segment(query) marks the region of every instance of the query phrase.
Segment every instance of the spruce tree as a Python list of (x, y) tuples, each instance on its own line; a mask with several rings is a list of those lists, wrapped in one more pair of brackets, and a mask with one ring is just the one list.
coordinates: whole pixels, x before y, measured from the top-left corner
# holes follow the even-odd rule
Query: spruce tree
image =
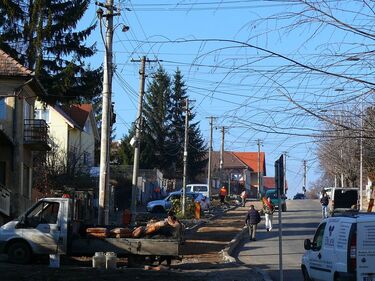
[(172, 162), (174, 167), (174, 171), (178, 177), (182, 177), (183, 171), (183, 158), (185, 130), (185, 119), (184, 115), (186, 99), (187, 99), (186, 89), (181, 72), (177, 68), (177, 70), (174, 76), (173, 87), (171, 99), (171, 107), (168, 114), (168, 118), (171, 123), (171, 132), (169, 146), (169, 150), (173, 156)]
[[(145, 97), (145, 101), (143, 114), (144, 116), (142, 129), (141, 144), (140, 167), (149, 169), (158, 168), (163, 171), (165, 178), (181, 178), (183, 169), (184, 136), (185, 132), (185, 101), (188, 96), (185, 84), (181, 73), (178, 69), (174, 76), (173, 83), (168, 75), (163, 68), (159, 68), (148, 87)], [(191, 106), (190, 108), (188, 136), (189, 134), (188, 157), (188, 178), (192, 181), (202, 172), (207, 163), (207, 147), (199, 129), (199, 122), (193, 122), (195, 115)], [(130, 146), (129, 142), (134, 135), (135, 129), (133, 126), (129, 131), (128, 135), (124, 136), (121, 142), (120, 155), (123, 164), (132, 165), (134, 151)]]
[(4, 0), (0, 2), (0, 47), (34, 72), (50, 95), (45, 99), (53, 101), (58, 100), (70, 100), (83, 95), (94, 97), (97, 88), (93, 81), (97, 84), (101, 79), (97, 80), (98, 70), (92, 70), (84, 64), (84, 59), (93, 55), (95, 51), (95, 45), (86, 46), (84, 42), (95, 27), (95, 23), (80, 31), (75, 31), (77, 24), (87, 9), (90, 2), (89, 0), (73, 0), (69, 1), (57, 0), (30, 0), (26, 1)]
[[(178, 176), (182, 176), (183, 164), (183, 148), (185, 129), (185, 100), (188, 98), (187, 91), (183, 77), (179, 69), (176, 70), (174, 77), (174, 82), (171, 100), (172, 107), (170, 109), (171, 131), (170, 146), (169, 151), (173, 152), (175, 161), (176, 173)], [(195, 116), (193, 106), (189, 104), (189, 114), (188, 118), (189, 122), (188, 135), (188, 148), (187, 171), (188, 181), (194, 181), (196, 176), (202, 172), (207, 163), (207, 147), (199, 128), (199, 122), (193, 122)]]
[(158, 168), (163, 171), (167, 178), (171, 173), (171, 161), (170, 163), (171, 154), (168, 150), (168, 146), (170, 133), (170, 123), (168, 119), (168, 113), (171, 106), (170, 102), (171, 100), (171, 81), (169, 76), (161, 66), (155, 74), (152, 81), (148, 86), (148, 88), (145, 94), (144, 115), (141, 149), (142, 152), (140, 160), (150, 168)]

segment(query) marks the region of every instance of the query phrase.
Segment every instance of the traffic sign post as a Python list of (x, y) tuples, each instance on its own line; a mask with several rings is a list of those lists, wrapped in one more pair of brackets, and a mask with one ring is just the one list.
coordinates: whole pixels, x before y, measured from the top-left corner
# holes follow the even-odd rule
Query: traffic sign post
[(284, 155), (281, 155), (279, 159), (275, 161), (275, 182), (277, 191), (278, 201), (278, 221), (279, 225), (278, 229), (279, 239), (279, 281), (283, 281), (283, 272), (282, 251), (282, 219), (281, 198), (281, 194), (284, 194), (285, 189), (284, 172)]

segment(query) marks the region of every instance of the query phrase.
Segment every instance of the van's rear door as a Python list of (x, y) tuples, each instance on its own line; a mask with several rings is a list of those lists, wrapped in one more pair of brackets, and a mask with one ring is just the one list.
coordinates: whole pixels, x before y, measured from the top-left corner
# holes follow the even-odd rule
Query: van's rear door
[(357, 281), (375, 281), (375, 220), (375, 216), (372, 214), (358, 216), (357, 223)]
[(333, 197), (334, 203), (334, 209), (343, 209), (343, 210), (352, 208), (352, 206), (356, 206), (358, 202), (358, 189), (340, 188), (335, 188)]

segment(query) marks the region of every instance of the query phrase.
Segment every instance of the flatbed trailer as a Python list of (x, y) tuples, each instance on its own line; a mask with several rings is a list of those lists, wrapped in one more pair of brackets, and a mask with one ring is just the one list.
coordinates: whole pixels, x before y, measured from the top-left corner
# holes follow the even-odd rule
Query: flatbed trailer
[(45, 198), (40, 200), (20, 217), (0, 227), (0, 253), (6, 253), (11, 262), (23, 264), (30, 262), (33, 255), (41, 255), (56, 254), (72, 256), (81, 255), (92, 255), (96, 252), (113, 252), (120, 256), (126, 256), (131, 257), (138, 256), (144, 258), (147, 256), (156, 257), (179, 257), (181, 238), (162, 238), (158, 239), (148, 238), (111, 238), (105, 237), (101, 238), (91, 237), (80, 235), (77, 231), (73, 231), (73, 223), (74, 205), (72, 199), (66, 198)]

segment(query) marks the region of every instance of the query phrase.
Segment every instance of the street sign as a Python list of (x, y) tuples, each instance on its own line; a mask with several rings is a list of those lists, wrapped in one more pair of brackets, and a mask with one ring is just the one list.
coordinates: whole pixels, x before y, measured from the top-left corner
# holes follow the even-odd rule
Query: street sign
[(282, 194), (285, 194), (284, 185), (284, 154), (282, 154), (279, 158), (279, 159), (275, 161), (275, 183), (277, 191), (278, 201), (278, 218), (279, 222), (278, 226), (279, 242), (279, 281), (283, 281), (283, 261), (282, 256), (283, 258), (282, 249), (282, 221), (281, 200), (280, 198)]
[(280, 194), (285, 194), (284, 185), (284, 155), (282, 154), (279, 158), (279, 159), (275, 161), (275, 185), (276, 189), (280, 190)]

